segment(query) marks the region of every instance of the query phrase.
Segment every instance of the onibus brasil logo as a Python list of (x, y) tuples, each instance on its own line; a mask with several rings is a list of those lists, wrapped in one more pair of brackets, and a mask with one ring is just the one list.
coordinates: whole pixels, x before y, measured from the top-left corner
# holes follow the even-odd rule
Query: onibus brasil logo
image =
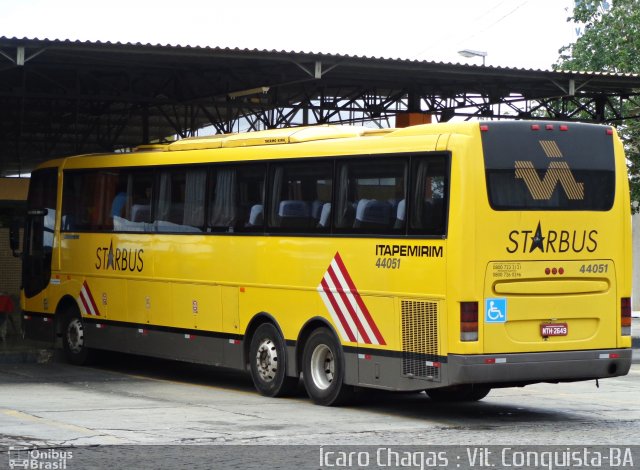
[(9, 464), (9, 468), (14, 469), (36, 469), (63, 470), (69, 468), (68, 463), (73, 457), (73, 451), (69, 450), (53, 449), (32, 449), (25, 447), (18, 447), (12, 446), (8, 448)]

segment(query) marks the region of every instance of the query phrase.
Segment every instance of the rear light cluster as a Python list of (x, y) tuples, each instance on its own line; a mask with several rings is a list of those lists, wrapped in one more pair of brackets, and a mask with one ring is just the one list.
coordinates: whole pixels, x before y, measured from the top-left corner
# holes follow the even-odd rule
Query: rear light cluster
[[(569, 126), (565, 124), (558, 125), (558, 130), (565, 132), (569, 130)], [(548, 131), (552, 131), (556, 129), (554, 124), (545, 124), (544, 129)], [(534, 131), (538, 131), (542, 129), (541, 125), (537, 124), (532, 124), (530, 128)], [(489, 125), (480, 125), (480, 129), (483, 133), (489, 131)], [(613, 128), (607, 127), (605, 131), (607, 135), (613, 135), (614, 133)]]
[(478, 302), (460, 302), (460, 337), (461, 341), (478, 341)]
[(546, 269), (545, 267), (545, 274), (548, 275), (563, 275), (565, 272), (563, 267), (555, 268), (556, 267), (551, 268), (547, 267)]
[[(561, 131), (567, 131), (569, 130), (569, 126), (565, 124), (562, 124), (557, 127)], [(556, 128), (553, 124), (546, 124), (544, 127), (545, 130), (552, 131)], [(541, 130), (541, 126), (538, 124), (532, 124), (531, 126), (531, 130), (536, 131), (537, 131)]]
[(632, 312), (631, 303), (631, 299), (627, 297), (621, 299), (621, 335), (626, 336), (631, 336)]

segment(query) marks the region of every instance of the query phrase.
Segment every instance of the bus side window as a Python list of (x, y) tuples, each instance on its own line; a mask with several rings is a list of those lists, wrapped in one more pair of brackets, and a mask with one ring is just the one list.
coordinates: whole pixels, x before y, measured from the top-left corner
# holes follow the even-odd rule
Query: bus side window
[[(237, 195), (235, 200), (237, 201), (236, 211), (241, 214), (240, 219), (243, 223), (236, 226), (236, 229), (250, 231), (261, 231), (264, 226), (264, 208), (266, 165), (262, 164), (252, 164), (238, 167), (238, 174)], [(253, 219), (251, 216), (253, 211)]]
[(153, 232), (151, 212), (151, 200), (154, 172), (150, 169), (140, 170), (122, 169), (115, 172), (110, 179), (110, 185), (104, 193), (110, 195), (112, 202), (110, 208), (110, 214), (113, 219), (113, 230), (117, 232)]
[(398, 219), (398, 209), (400, 202), (406, 198), (406, 176), (408, 168), (408, 162), (406, 158), (382, 158), (378, 159), (356, 159), (340, 162), (338, 168), (336, 207), (334, 218), (335, 227), (339, 230), (350, 233), (403, 233), (405, 229), (404, 219)]
[(171, 168), (160, 173), (157, 209), (154, 224), (157, 232), (171, 232), (178, 233), (201, 232), (204, 224), (204, 214), (206, 183), (206, 169), (202, 168), (187, 169), (183, 168)]
[(64, 172), (63, 194), (62, 195), (62, 231), (73, 231), (77, 230), (77, 205), (79, 201), (78, 194), (78, 190), (77, 186), (80, 180), (74, 177), (73, 173)]
[(235, 168), (225, 167), (218, 167), (212, 171), (209, 180), (209, 192), (211, 199), (209, 203), (208, 229), (212, 231), (233, 231), (233, 227), (237, 224), (238, 218), (236, 199), (237, 193), (237, 172)]
[(262, 230), (264, 223), (263, 217), (264, 209), (264, 192), (266, 169), (265, 164), (249, 164), (248, 165), (218, 166), (214, 168), (209, 179), (209, 193), (210, 197), (207, 227), (211, 232), (257, 231)]
[(445, 157), (432, 157), (416, 158), (413, 165), (412, 196), (409, 206), (409, 212), (410, 228), (412, 233), (431, 235), (445, 235), (446, 215), (448, 192), (447, 167)]
[(284, 162), (272, 165), (269, 181), (271, 182), (271, 204), (269, 215), (268, 227), (288, 232), (325, 230), (329, 227), (320, 226), (319, 223), (323, 206), (331, 201), (333, 162), (325, 161), (310, 161), (302, 163), (294, 163)]
[(108, 193), (109, 179), (109, 174), (101, 170), (84, 170), (80, 171), (68, 171), (64, 173), (63, 198), (62, 230), (71, 231), (112, 231), (113, 227), (111, 213), (112, 196)]

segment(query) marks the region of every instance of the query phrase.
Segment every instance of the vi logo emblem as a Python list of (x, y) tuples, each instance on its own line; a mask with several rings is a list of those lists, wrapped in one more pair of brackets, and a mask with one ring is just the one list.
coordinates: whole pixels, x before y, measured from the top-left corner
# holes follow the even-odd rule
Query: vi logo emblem
[(515, 177), (523, 180), (534, 200), (549, 200), (559, 182), (569, 200), (584, 200), (584, 183), (577, 182), (568, 164), (564, 161), (557, 160), (564, 158), (556, 142), (548, 140), (541, 140), (539, 142), (543, 150), (548, 158), (553, 159), (550, 163), (543, 177), (540, 179), (532, 161), (515, 161)]

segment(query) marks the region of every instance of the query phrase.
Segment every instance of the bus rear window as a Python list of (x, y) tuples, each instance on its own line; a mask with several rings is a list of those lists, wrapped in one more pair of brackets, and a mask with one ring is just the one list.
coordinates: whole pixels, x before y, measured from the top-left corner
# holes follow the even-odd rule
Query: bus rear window
[(586, 124), (570, 123), (561, 130), (559, 123), (533, 124), (529, 121), (482, 123), (486, 130), (482, 132), (482, 138), (488, 195), (491, 208), (498, 210), (581, 210), (604, 211), (612, 208), (615, 192), (615, 176), (613, 138), (605, 132), (606, 127)]

